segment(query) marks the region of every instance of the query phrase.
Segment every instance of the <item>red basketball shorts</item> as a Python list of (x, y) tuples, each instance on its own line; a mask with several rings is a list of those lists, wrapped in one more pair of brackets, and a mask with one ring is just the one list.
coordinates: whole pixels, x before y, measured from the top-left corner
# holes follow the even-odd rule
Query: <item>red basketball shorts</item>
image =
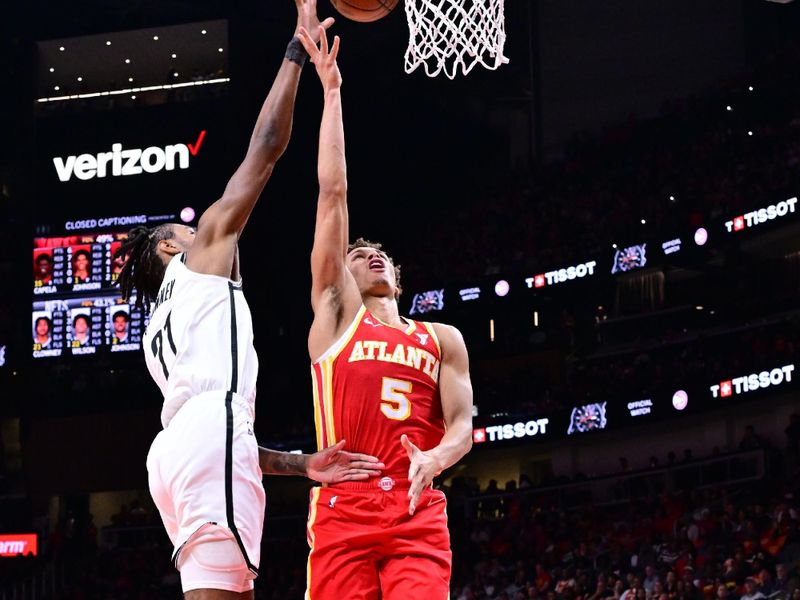
[(363, 483), (350, 483), (327, 487), (316, 487), (311, 490), (307, 531), (310, 550), (307, 569), (307, 585), (306, 600), (407, 600), (415, 598), (430, 600), (446, 600), (449, 596), (452, 554), (447, 526), (446, 499), (442, 491), (427, 489), (423, 492), (414, 515), (408, 515), (407, 483), (405, 489), (396, 486), (385, 492), (376, 480)]

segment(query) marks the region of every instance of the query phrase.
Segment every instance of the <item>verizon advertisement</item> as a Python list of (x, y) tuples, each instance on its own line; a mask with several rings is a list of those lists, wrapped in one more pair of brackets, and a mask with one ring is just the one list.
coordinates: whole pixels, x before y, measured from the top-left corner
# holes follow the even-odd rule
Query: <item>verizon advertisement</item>
[(40, 206), (47, 206), (48, 215), (37, 215), (35, 222), (52, 221), (62, 218), (80, 219), (92, 214), (125, 214), (133, 206), (139, 211), (151, 214), (177, 210), (188, 205), (208, 206), (219, 197), (246, 150), (246, 141), (237, 144), (239, 148), (231, 148), (228, 110), (211, 111), (195, 105), (166, 105), (126, 111), (60, 115), (41, 119), (37, 124), (36, 191)]
[(38, 542), (36, 534), (2, 534), (0, 537), (0, 557), (34, 556), (38, 556)]

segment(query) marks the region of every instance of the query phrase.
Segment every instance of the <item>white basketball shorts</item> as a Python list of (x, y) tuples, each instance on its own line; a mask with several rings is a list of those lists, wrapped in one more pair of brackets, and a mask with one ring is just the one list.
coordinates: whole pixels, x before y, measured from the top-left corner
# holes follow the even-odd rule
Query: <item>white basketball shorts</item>
[[(174, 548), (173, 561), (177, 568), (182, 567), (181, 550), (196, 537), (199, 543), (203, 540), (201, 529), (214, 529), (213, 541), (219, 541), (221, 532), (228, 532), (240, 550), (239, 562), (245, 566), (252, 580), (257, 576), (265, 507), (265, 495), (258, 459), (258, 449), (253, 431), (254, 409), (243, 397), (231, 392), (218, 391), (203, 393), (187, 401), (152, 443), (147, 459), (147, 466), (150, 491)], [(226, 570), (231, 567), (230, 561), (224, 560)]]

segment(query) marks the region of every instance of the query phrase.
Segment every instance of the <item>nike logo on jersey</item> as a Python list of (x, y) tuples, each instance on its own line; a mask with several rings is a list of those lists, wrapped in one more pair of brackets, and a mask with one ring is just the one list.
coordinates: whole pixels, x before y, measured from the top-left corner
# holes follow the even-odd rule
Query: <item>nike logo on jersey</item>
[(429, 334), (425, 334), (415, 333), (419, 340), (421, 345), (426, 345), (429, 337)]
[(390, 350), (386, 341), (362, 341), (358, 340), (355, 344), (348, 360), (349, 363), (370, 360), (375, 360), (408, 366), (423, 372), (432, 378), (434, 382), (438, 382), (438, 378), (440, 367), (440, 361), (433, 355), (425, 349), (401, 344), (397, 344)]
[(329, 508), (333, 509), (335, 508), (335, 504), (338, 498), (338, 496), (332, 496), (330, 500), (329, 501)]
[(364, 323), (373, 327), (380, 327), (383, 325), (380, 323), (376, 323), (373, 321), (368, 317), (363, 320)]

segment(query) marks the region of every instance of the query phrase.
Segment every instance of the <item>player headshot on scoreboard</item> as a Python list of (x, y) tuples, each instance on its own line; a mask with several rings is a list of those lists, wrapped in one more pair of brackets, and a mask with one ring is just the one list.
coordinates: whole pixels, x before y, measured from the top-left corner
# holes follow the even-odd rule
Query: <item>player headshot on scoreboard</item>
[(111, 308), (111, 318), (112, 344), (118, 344), (125, 343), (128, 338), (128, 328), (130, 317), (127, 307), (121, 306), (119, 307)]
[(36, 312), (33, 316), (33, 342), (35, 346), (35, 349), (43, 349), (48, 347), (51, 343), (52, 323), (52, 315), (48, 312)]
[(51, 283), (53, 272), (53, 262), (51, 250), (43, 250), (34, 250), (34, 269), (33, 276), (35, 282), (40, 282), (41, 285), (45, 285)]
[(72, 281), (75, 283), (84, 283), (90, 281), (91, 275), (91, 257), (89, 251), (82, 248), (72, 253)]
[(88, 310), (82, 309), (75, 309), (71, 311), (72, 323), (72, 340), (79, 342), (80, 346), (84, 346), (89, 344), (91, 336), (91, 322)]
[(111, 261), (111, 277), (112, 281), (116, 281), (128, 256), (122, 255), (117, 253), (123, 242), (113, 242), (110, 247)]

